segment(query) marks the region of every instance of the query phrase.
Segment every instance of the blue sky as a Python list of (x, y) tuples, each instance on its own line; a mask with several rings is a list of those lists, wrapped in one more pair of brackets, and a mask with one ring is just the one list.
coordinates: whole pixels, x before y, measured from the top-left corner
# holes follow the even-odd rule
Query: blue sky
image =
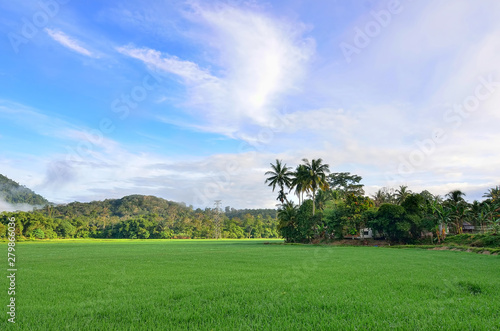
[(500, 29), (498, 1), (410, 1), (193, 1), (119, 1), (89, 2), (45, 0), (1, 3), (0, 11), (0, 172), (58, 203), (118, 198), (129, 194), (151, 194), (197, 207), (211, 207), (216, 198), (235, 208), (275, 207), (275, 195), (264, 183), (264, 174), (277, 157), (295, 168), (302, 158), (322, 158), (334, 172), (350, 172), (362, 176), (368, 195), (383, 187), (407, 185), (416, 193), (424, 189), (442, 195), (456, 188), (465, 192), (469, 200), (480, 199), (484, 191), (499, 184), (500, 102)]

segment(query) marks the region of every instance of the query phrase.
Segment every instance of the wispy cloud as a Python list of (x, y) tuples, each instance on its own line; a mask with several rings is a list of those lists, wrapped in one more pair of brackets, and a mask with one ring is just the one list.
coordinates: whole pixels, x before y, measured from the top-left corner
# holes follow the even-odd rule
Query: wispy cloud
[(95, 57), (95, 55), (85, 48), (81, 46), (79, 41), (67, 35), (61, 31), (47, 28), (44, 28), (45, 32), (53, 39), (65, 47), (70, 49), (76, 52), (89, 57)]
[(277, 19), (255, 9), (241, 8), (225, 4), (205, 5), (191, 3), (191, 9), (185, 16), (197, 26), (189, 34), (196, 42), (201, 43), (205, 51), (215, 54), (204, 67), (199, 64), (148, 48), (138, 48), (130, 46), (117, 48), (122, 53), (139, 60), (158, 70), (181, 77), (188, 91), (188, 99), (183, 106), (195, 114), (194, 119), (202, 119), (201, 123), (206, 130), (236, 135), (244, 130), (246, 125), (268, 126), (269, 118), (275, 114), (283, 97), (298, 91), (305, 68), (314, 51), (315, 45), (313, 40), (304, 36), (308, 28), (299, 22), (289, 22)]
[[(0, 169), (17, 180), (41, 191), (54, 201), (94, 200), (136, 193), (152, 194), (205, 207), (198, 193), (210, 200), (216, 198), (236, 207), (274, 206), (276, 196), (262, 183), (270, 162), (279, 157), (293, 167), (304, 157), (325, 159), (333, 171), (349, 171), (361, 175), (369, 193), (388, 183), (386, 173), (397, 174), (401, 160), (417, 154), (423, 141), (435, 138), (434, 129), (441, 128), (449, 138), (437, 145), (410, 174), (400, 177), (395, 185), (406, 184), (414, 191), (428, 189), (433, 193), (443, 194), (454, 188), (465, 190), (469, 198), (479, 198), (486, 189), (498, 184), (499, 153), (495, 153), (499, 141), (500, 99), (500, 23), (495, 15), (500, 9), (498, 0), (484, 0), (479, 4), (464, 0), (456, 0), (453, 5), (429, 0), (401, 2), (402, 11), (383, 24), (372, 15), (387, 9), (388, 2), (352, 3), (325, 0), (312, 2), (254, 1), (169, 1), (153, 0), (146, 6), (138, 0), (124, 2), (101, 2), (81, 12), (81, 6), (73, 4), (53, 22), (57, 29), (45, 29), (47, 35), (68, 49), (89, 59), (104, 49), (118, 58), (106, 57), (96, 72), (91, 66), (71, 67), (71, 63), (50, 63), (50, 49), (40, 48), (23, 73), (14, 66), (4, 66), (5, 77), (27, 77), (21, 81), (45, 81), (48, 85), (46, 98), (41, 98), (21, 84), (19, 79), (16, 93), (36, 109), (0, 100), (0, 119), (3, 124)], [(244, 141), (242, 151), (236, 143), (208, 146), (187, 160), (168, 141), (186, 139), (185, 144), (197, 144), (208, 136), (197, 131), (217, 133)], [(131, 120), (116, 126), (117, 132), (106, 137), (97, 136), (89, 119), (106, 116), (116, 119), (109, 102), (119, 96), (121, 107), (129, 107)], [(376, 23), (380, 30), (348, 65), (338, 45), (339, 40), (352, 41), (358, 28), (368, 35)], [(450, 114), (460, 119), (459, 124), (448, 116), (454, 104), (463, 104), (474, 96), (481, 77), (490, 78), (492, 93), (471, 112)], [(153, 91), (139, 81), (145, 67), (160, 76)], [(138, 95), (145, 87), (149, 97), (135, 107), (126, 100)], [(151, 139), (141, 145), (136, 132), (146, 132)], [(241, 167), (227, 178), (224, 174), (235, 162)], [(283, 128), (275, 131), (272, 122), (278, 117)], [(20, 148), (11, 146), (21, 138), (28, 142)], [(67, 159), (66, 147), (79, 154)], [(97, 19), (97, 24), (86, 26), (90, 19)], [(72, 79), (58, 76), (64, 70)], [(80, 104), (83, 95), (90, 102)]]
[(208, 82), (212, 82), (217, 83), (217, 78), (213, 76), (206, 70), (202, 69), (195, 63), (188, 61), (184, 61), (175, 56), (166, 56), (162, 57), (162, 54), (158, 51), (146, 48), (135, 48), (131, 46), (117, 47), (117, 50), (123, 54), (140, 60), (147, 64), (155, 67), (165, 72), (174, 74), (184, 79), (187, 84), (202, 84)]

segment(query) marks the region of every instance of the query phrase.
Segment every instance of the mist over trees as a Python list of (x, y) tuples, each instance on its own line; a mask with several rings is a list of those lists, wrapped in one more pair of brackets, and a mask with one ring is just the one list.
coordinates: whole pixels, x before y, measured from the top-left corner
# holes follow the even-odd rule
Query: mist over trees
[(43, 206), (49, 204), (49, 201), (34, 192), (28, 188), (12, 180), (1, 174), (0, 175), (0, 201), (5, 202), (5, 209), (9, 204), (9, 208), (14, 209), (19, 209), (24, 210), (31, 209), (33, 208), (29, 206)]

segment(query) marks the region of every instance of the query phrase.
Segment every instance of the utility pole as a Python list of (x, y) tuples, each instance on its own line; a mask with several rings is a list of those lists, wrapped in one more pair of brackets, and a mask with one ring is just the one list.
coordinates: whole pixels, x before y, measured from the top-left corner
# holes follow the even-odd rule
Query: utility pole
[(214, 235), (215, 239), (220, 239), (221, 237), (221, 219), (220, 215), (221, 205), (221, 200), (215, 200), (215, 207), (214, 226), (215, 224)]

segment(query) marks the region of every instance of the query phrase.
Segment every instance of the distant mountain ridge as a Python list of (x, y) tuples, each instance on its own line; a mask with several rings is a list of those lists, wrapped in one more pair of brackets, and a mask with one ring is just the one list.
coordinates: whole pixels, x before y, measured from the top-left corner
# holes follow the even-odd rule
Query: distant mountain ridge
[(43, 206), (49, 204), (49, 201), (42, 196), (36, 193), (27, 187), (16, 182), (1, 174), (0, 175), (0, 199), (10, 204), (15, 205), (22, 204), (36, 206)]

